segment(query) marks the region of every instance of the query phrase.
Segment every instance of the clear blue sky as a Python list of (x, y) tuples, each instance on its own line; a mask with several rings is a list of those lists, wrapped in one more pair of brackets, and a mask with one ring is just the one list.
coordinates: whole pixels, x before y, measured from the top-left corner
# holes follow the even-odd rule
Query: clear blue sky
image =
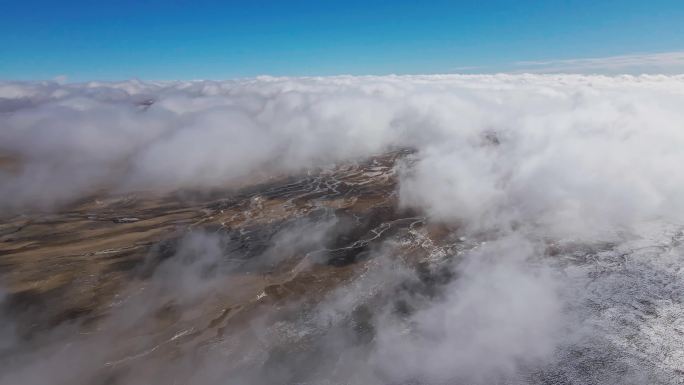
[(58, 1), (0, 0), (0, 79), (47, 79), (64, 74), (71, 80), (143, 78), (148, 79), (218, 79), (261, 75), (304, 75), (473, 72), (463, 67), (478, 67), (475, 72), (507, 71), (514, 62), (612, 56), (635, 53), (652, 53), (684, 50), (684, 0), (630, 0), (404, 1), (258, 1), (176, 1), (138, 0), (102, 1), (68, 0)]

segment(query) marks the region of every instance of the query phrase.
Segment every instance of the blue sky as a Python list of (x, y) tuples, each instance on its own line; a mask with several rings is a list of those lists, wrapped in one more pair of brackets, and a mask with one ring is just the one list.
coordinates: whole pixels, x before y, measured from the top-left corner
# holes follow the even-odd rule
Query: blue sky
[(639, 58), (665, 53), (684, 71), (684, 57), (676, 56), (684, 50), (684, 0), (671, 0), (463, 1), (165, 1), (150, 0), (128, 1), (34, 1), (0, 0), (0, 79), (48, 79), (62, 74), (75, 81), (96, 79), (109, 80), (132, 78), (153, 79), (221, 79), (265, 74), (277, 75), (391, 74), (520, 71), (560, 68), (571, 73), (578, 58), (607, 59), (599, 65), (607, 68), (615, 57), (636, 61), (624, 72), (639, 71)]

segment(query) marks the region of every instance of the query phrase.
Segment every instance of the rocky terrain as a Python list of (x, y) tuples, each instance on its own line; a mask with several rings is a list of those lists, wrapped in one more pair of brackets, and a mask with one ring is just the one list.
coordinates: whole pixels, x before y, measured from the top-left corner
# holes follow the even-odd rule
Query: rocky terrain
[[(425, 333), (412, 317), (447, 299), (449, 289), (459, 280), (461, 259), (497, 237), (491, 234), (477, 239), (464, 238), (453, 225), (431, 222), (414, 210), (400, 207), (396, 191), (396, 170), (411, 165), (411, 150), (399, 150), (360, 161), (307, 172), (300, 176), (280, 177), (235, 190), (204, 193), (185, 191), (158, 197), (148, 193), (93, 197), (50, 215), (24, 215), (5, 220), (1, 227), (0, 262), (2, 266), (4, 333), (10, 337), (0, 357), (5, 383), (38, 383), (46, 367), (53, 374), (55, 383), (113, 384), (144, 383), (214, 383), (229, 379), (229, 383), (335, 383), (381, 381), (393, 384), (394, 376), (376, 368), (374, 373), (349, 373), (375, 357), (387, 336), (377, 329), (387, 322), (393, 338), (409, 338), (410, 332)], [(566, 311), (613, 330), (604, 330), (604, 340), (575, 341), (556, 350), (557, 359), (540, 366), (526, 361), (513, 373), (500, 373), (491, 378), (508, 383), (563, 384), (589, 380), (599, 384), (617, 372), (639, 381), (668, 382), (684, 374), (678, 367), (682, 353), (671, 338), (684, 342), (680, 305), (682, 300), (681, 269), (674, 263), (661, 270), (663, 254), (677, 259), (683, 233), (676, 230), (665, 244), (629, 249), (612, 244), (576, 244), (547, 241), (543, 261), (586, 289), (567, 304)], [(661, 308), (665, 296), (669, 296), (669, 313)], [(420, 370), (412, 372), (414, 382), (422, 379)], [(631, 296), (624, 285), (635, 285)]]
[[(18, 351), (5, 352), (6, 359), (21, 361), (21, 351), (50, 340), (55, 327), (81, 336), (78, 343), (91, 344), (105, 334), (108, 350), (91, 369), (92, 376), (78, 381), (109, 383), (130, 370), (149, 370), (154, 379), (161, 375), (150, 363), (157, 362), (165, 369), (179, 355), (197, 354), (217, 346), (251, 346), (257, 337), (246, 333), (247, 325), (258, 320), (275, 325), (318, 303), (337, 288), (359, 277), (373, 265), (374, 253), (389, 246), (404, 265), (421, 273), (415, 288), (431, 295), (450, 277), (447, 271), (435, 273), (431, 261), (463, 246), (444, 225), (427, 225), (425, 218), (410, 210), (397, 207), (395, 168), (410, 157), (411, 151), (399, 150), (366, 160), (311, 172), (301, 176), (281, 178), (234, 191), (203, 194), (184, 192), (158, 198), (144, 194), (86, 199), (62, 212), (46, 215), (28, 215), (11, 218), (1, 225), (0, 260), (5, 288), (4, 313), (15, 320), (18, 336), (28, 344)], [(372, 338), (363, 321), (370, 313), (363, 305), (353, 309), (350, 321), (361, 338)], [(145, 310), (121, 324), (120, 314), (143, 305)], [(269, 350), (286, 349), (291, 345), (269, 346)], [(397, 301), (398, 311), (410, 311)]]

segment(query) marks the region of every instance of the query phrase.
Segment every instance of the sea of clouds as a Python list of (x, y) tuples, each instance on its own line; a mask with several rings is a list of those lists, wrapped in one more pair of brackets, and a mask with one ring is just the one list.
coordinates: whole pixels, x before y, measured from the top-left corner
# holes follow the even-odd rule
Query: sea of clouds
[(520, 222), (541, 224), (555, 231), (576, 231), (587, 226), (626, 225), (635, 220), (664, 215), (680, 218), (683, 213), (684, 175), (675, 171), (683, 163), (684, 77), (648, 76), (609, 77), (558, 75), (496, 75), (488, 76), (408, 76), (308, 78), (263, 78), (218, 82), (209, 81), (154, 83), (131, 81), (116, 83), (0, 83), (0, 153), (17, 161), (18, 169), (0, 171), (0, 210), (51, 209), (99, 191), (200, 188), (230, 185), (256, 174), (290, 172), (378, 153), (390, 147), (412, 147), (419, 151), (419, 164), (401, 183), (401, 192), (407, 204), (423, 206), (431, 216), (448, 220), (464, 220), (476, 226)]
[[(388, 309), (379, 306), (371, 318), (376, 330), (372, 346), (363, 348), (334, 332), (367, 293), (413, 274), (393, 265), (392, 259), (379, 254), (376, 268), (324, 301), (314, 313), (314, 329), (334, 330), (320, 338), (322, 352), (333, 352), (337, 358), (319, 362), (321, 372), (310, 377), (317, 383), (532, 383), (613, 383), (618, 384), (675, 383), (684, 371), (684, 286), (681, 226), (684, 220), (684, 125), (684, 76), (474, 75), (295, 78), (261, 78), (229, 81), (82, 83), (77, 84), (0, 82), (0, 154), (8, 165), (0, 169), (0, 213), (8, 215), (59, 208), (96, 193), (237, 187), (254, 177), (292, 173), (365, 157), (394, 148), (415, 148), (414, 161), (398, 170), (400, 205), (420, 210), (431, 221), (455, 224), (464, 238), (488, 240), (463, 254), (451, 269), (459, 278), (448, 283), (440, 301), (412, 296), (407, 299), (418, 310), (407, 320), (397, 320)], [(219, 357), (210, 357), (184, 375), (193, 383), (214, 383), (230, 377), (234, 383), (276, 383), (301, 369), (302, 362), (284, 362), (284, 373), (228, 370)], [(36, 368), (30, 365), (10, 379), (23, 379)], [(547, 257), (549, 244), (556, 246), (555, 258)]]

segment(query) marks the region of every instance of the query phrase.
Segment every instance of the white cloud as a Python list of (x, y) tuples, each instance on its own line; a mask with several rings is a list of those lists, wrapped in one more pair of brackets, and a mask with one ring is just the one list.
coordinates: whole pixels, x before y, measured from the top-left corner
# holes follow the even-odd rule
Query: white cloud
[[(296, 171), (378, 153), (396, 145), (416, 148), (414, 163), (401, 170), (398, 193), (402, 204), (423, 211), (430, 221), (453, 223), (467, 239), (487, 238), (489, 242), (459, 256), (462, 264), (450, 266), (458, 276), (437, 300), (410, 297), (417, 311), (401, 321), (380, 305), (371, 316), (376, 338), (370, 349), (351, 344), (343, 331), (348, 314), (373, 292), (392, 296), (411, 273), (394, 266), (386, 255), (378, 257), (376, 266), (336, 292), (313, 311), (321, 348), (312, 358), (331, 365), (310, 374), (328, 380), (334, 375), (350, 383), (398, 383), (422, 380), (491, 383), (527, 367), (546, 363), (567, 375), (567, 383), (654, 383), (653, 378), (674, 378), (682, 363), (678, 351), (682, 337), (666, 329), (657, 312), (676, 317), (681, 309), (681, 232), (678, 226), (684, 222), (684, 174), (677, 172), (684, 162), (684, 76), (501, 75), (296, 78), (262, 78), (233, 81), (84, 83), (80, 84), (0, 82), (0, 156), (17, 158), (20, 169), (0, 169), (0, 209), (9, 214), (33, 208), (54, 208), (103, 188), (115, 191), (198, 188), (233, 185), (255, 175)], [(190, 302), (214, 288), (215, 281), (196, 286), (197, 272), (221, 259), (217, 239), (201, 236), (188, 238), (182, 252), (201, 257), (191, 269), (169, 262), (159, 284), (180, 290), (175, 295)], [(234, 375), (222, 353), (168, 369), (200, 383), (213, 383)], [(256, 320), (252, 330), (259, 338), (250, 357), (268, 356), (273, 331)], [(577, 66), (637, 65), (647, 59), (630, 57), (562, 63)], [(291, 245), (319, 241), (305, 224), (300, 231), (284, 232), (277, 240)], [(646, 239), (641, 227), (644, 223), (675, 224), (660, 240)], [(244, 373), (245, 383), (282, 383), (281, 377), (268, 378), (258, 365), (256, 371)], [(111, 354), (90, 343), (74, 346), (80, 357)], [(45, 376), (30, 365), (44, 363), (42, 355), (17, 375)], [(291, 322), (292, 334), (306, 335), (309, 325)], [(543, 257), (550, 242), (561, 250), (557, 259)], [(659, 63), (675, 63), (682, 58), (674, 54), (651, 59)], [(629, 366), (607, 374), (604, 362)], [(63, 367), (60, 355), (50, 355), (49, 365)], [(275, 366), (292, 375), (288, 366), (287, 356)], [(613, 245), (607, 252), (593, 248), (596, 243)], [(648, 371), (634, 369), (649, 358)]]
[[(378, 153), (391, 146), (409, 146), (418, 149), (418, 163), (402, 181), (400, 191), (404, 204), (421, 206), (437, 219), (467, 221), (471, 226), (503, 226), (519, 223), (543, 225), (550, 231), (562, 232), (627, 225), (635, 220), (661, 215), (682, 219), (684, 180), (674, 171), (684, 160), (682, 130), (683, 76), (478, 75), (479, 76), (412, 76), (305, 78), (264, 78), (235, 81), (150, 83), (140, 82), (64, 84), (52, 83), (0, 83), (1, 104), (6, 112), (0, 115), (0, 153), (20, 160), (20, 171), (0, 171), (0, 206), (4, 211), (54, 207), (104, 188), (114, 191), (215, 187), (234, 184), (254, 175), (288, 172)], [(153, 99), (153, 105), (140, 104)], [(495, 136), (498, 144), (488, 142)]]
[(552, 73), (605, 73), (609, 74), (634, 73), (680, 74), (684, 72), (684, 51), (674, 51), (672, 52), (632, 54), (603, 57), (532, 61), (525, 61), (515, 62), (514, 72)]

